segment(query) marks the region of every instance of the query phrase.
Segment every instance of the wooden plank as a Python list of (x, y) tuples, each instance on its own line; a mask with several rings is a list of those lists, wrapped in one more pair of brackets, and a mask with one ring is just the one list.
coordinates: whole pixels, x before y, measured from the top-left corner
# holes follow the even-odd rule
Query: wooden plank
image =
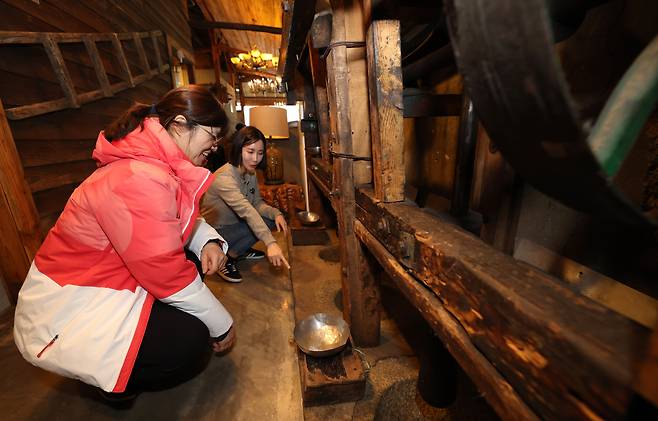
[(113, 96), (113, 93), (110, 87), (109, 81), (104, 67), (97, 48), (95, 42), (90, 35), (83, 36), (83, 41), (93, 64), (100, 86), (104, 96), (107, 97)]
[[(354, 170), (354, 179), (355, 185), (368, 184), (372, 182), (372, 163), (368, 160), (372, 155), (372, 151), (370, 135), (370, 118), (367, 70), (366, 48), (365, 44), (366, 38), (366, 29), (364, 23), (364, 12), (360, 1), (343, 2), (346, 9), (344, 17), (344, 41), (362, 42), (364, 46), (345, 49), (348, 72), (349, 90), (348, 94), (351, 130), (352, 152), (356, 157), (363, 157), (367, 160), (358, 160), (353, 162)], [(332, 42), (341, 41), (332, 38)]]
[[(361, 81), (358, 65), (358, 59), (348, 60), (348, 52), (345, 46), (336, 46), (329, 54), (327, 64), (331, 130), (334, 140), (334, 152), (339, 152), (342, 157), (336, 157), (333, 161), (333, 188), (340, 193), (337, 197), (336, 202), (342, 269), (341, 273), (344, 317), (350, 324), (356, 345), (378, 345), (380, 330), (378, 288), (363, 258), (361, 247), (354, 233), (355, 205), (354, 197), (355, 185), (370, 181), (367, 177), (355, 176), (354, 161), (346, 157), (355, 152), (354, 145), (359, 152), (363, 152), (365, 142), (369, 142), (369, 135), (365, 136), (361, 119), (367, 121), (367, 97), (365, 77)], [(362, 16), (359, 2), (352, 0), (337, 0), (332, 2), (333, 14), (333, 42), (345, 41), (350, 24), (356, 24), (360, 28), (350, 30), (349, 34), (363, 30)], [(362, 108), (357, 105), (366, 105), (366, 113), (362, 113)], [(362, 57), (363, 72), (365, 75), (365, 62)]]
[[(133, 40), (137, 49), (139, 58), (141, 63), (141, 65), (145, 75), (149, 78), (152, 76), (150, 67), (144, 48), (142, 41), (142, 34), (138, 33), (133, 33)], [(144, 34), (145, 36), (148, 34)]]
[(38, 192), (34, 194), (34, 199), (40, 218), (42, 219), (49, 215), (60, 214), (64, 208), (69, 198), (79, 183), (73, 183), (50, 189)]
[(59, 163), (54, 165), (26, 168), (25, 173), (25, 178), (29, 184), (31, 191), (34, 193), (44, 190), (58, 187), (64, 185), (84, 181), (97, 167), (96, 161), (91, 160), (64, 163)]
[(282, 31), (282, 28), (269, 26), (248, 24), (232, 22), (206, 21), (194, 19), (189, 21), (189, 25), (194, 28), (210, 30), (215, 29), (261, 32), (281, 35)]
[(294, 73), (306, 42), (308, 33), (312, 24), (315, 11), (315, 6), (316, 0), (292, 0), (288, 2), (288, 10), (284, 10), (283, 29), (280, 52), (280, 60), (278, 69), (278, 73), (282, 75), (282, 79), (289, 82), (294, 79)]
[(117, 34), (113, 34), (111, 41), (114, 47), (120, 66), (122, 70), (124, 80), (132, 87), (134, 87), (135, 83), (131, 74), (129, 66), (127, 61), (121, 43)]
[(22, 139), (16, 142), (18, 151), (22, 164), (25, 168), (59, 163), (79, 161), (89, 159), (95, 146), (96, 140), (94, 139), (83, 140), (39, 139)]
[(572, 419), (623, 418), (632, 393), (633, 369), (638, 353), (646, 347), (650, 331), (577, 293), (556, 279), (491, 247), (481, 240), (408, 202), (384, 204), (377, 202), (371, 189), (362, 188), (357, 191), (357, 218), (412, 275), (424, 283), (438, 298), (446, 310), (459, 322), (474, 344), (508, 381), (529, 407), (544, 419)]
[(53, 40), (51, 36), (46, 35), (41, 38), (54, 71), (58, 78), (61, 87), (69, 103), (69, 106), (73, 108), (78, 108), (79, 104), (76, 92), (67, 68), (58, 45)]
[(360, 358), (349, 344), (338, 355), (326, 357), (314, 357), (306, 355), (300, 349), (298, 352), (303, 402), (305, 407), (355, 401), (362, 399), (365, 393), (366, 377)]
[(42, 102), (34, 104), (11, 108), (5, 111), (8, 119), (15, 120), (19, 120), (35, 116), (69, 108), (70, 101), (66, 98), (63, 98), (55, 100)]
[(467, 333), (459, 323), (444, 307), (439, 299), (419, 281), (408, 274), (404, 267), (386, 249), (360, 222), (355, 221), (355, 231), (358, 237), (381, 265), (384, 270), (403, 294), (419, 311), (448, 349), (488, 402), (502, 419), (528, 420), (537, 418), (517, 394), (512, 387), (471, 341)]
[(403, 121), (402, 81), (400, 35), (400, 22), (396, 20), (378, 20), (371, 22), (368, 29), (367, 46), (368, 80), (371, 111), (370, 115), (374, 184), (376, 198), (385, 202), (404, 201), (405, 177), (405, 167)]
[(2, 235), (0, 259), (3, 277), (9, 283), (12, 302), (16, 303), (17, 293), (28, 270), (31, 262), (42, 240), (38, 227), (39, 220), (33, 199), (24, 177), (23, 169), (4, 110), (0, 101), (0, 189), (2, 193), (0, 200), (0, 223)]

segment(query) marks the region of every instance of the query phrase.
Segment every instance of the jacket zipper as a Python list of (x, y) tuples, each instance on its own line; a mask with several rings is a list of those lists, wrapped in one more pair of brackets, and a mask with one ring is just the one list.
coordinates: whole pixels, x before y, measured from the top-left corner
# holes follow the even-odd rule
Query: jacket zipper
[(45, 345), (45, 346), (36, 356), (37, 358), (41, 358), (42, 354), (50, 347), (51, 347), (58, 338), (60, 334), (56, 334), (49, 343)]

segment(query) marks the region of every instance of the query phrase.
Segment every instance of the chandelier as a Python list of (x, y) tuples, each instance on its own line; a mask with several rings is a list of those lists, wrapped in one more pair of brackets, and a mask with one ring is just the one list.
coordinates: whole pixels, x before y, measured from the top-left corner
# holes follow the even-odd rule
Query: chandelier
[(255, 78), (246, 82), (245, 91), (245, 96), (278, 96), (283, 93), (285, 93), (280, 77), (275, 78)]
[(279, 58), (269, 53), (262, 53), (255, 45), (248, 53), (244, 52), (230, 58), (230, 60), (238, 69), (253, 70), (262, 70), (270, 68), (276, 68), (278, 65)]

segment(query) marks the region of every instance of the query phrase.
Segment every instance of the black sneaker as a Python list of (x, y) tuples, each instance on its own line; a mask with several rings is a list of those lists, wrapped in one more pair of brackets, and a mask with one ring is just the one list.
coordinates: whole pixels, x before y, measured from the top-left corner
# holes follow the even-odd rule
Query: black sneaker
[(240, 273), (237, 267), (235, 259), (228, 258), (223, 268), (220, 269), (219, 274), (224, 280), (228, 282), (237, 283), (242, 282), (242, 278)]
[(239, 257), (239, 260), (255, 260), (262, 259), (265, 257), (265, 253), (261, 251), (251, 248), (246, 252), (246, 253)]

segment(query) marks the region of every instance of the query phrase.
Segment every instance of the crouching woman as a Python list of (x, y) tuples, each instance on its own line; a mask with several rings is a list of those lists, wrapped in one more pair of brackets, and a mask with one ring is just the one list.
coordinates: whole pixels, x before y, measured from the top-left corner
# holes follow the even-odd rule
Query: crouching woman
[(265, 166), (265, 138), (261, 131), (251, 125), (239, 129), (231, 139), (229, 162), (215, 172), (215, 180), (203, 198), (201, 212), (206, 221), (214, 227), (229, 243), (227, 264), (219, 271), (220, 277), (229, 282), (242, 282), (242, 277), (237, 267), (237, 261), (244, 259), (259, 259), (266, 256), (263, 252), (250, 248), (260, 240), (267, 246), (267, 257), (274, 266), (289, 266), (279, 246), (271, 233), (271, 229), (287, 232), (288, 226), (281, 212), (277, 209), (266, 204), (261, 197), (255, 170)]
[(207, 274), (217, 271), (225, 260), (226, 242), (214, 229), (197, 216), (200, 197), (213, 180), (211, 173), (202, 167), (209, 152), (217, 146), (217, 139), (226, 128), (227, 118), (216, 99), (207, 89), (194, 85), (169, 91), (157, 104), (135, 104), (99, 135), (93, 155), (99, 167), (73, 193), (58, 220), (37, 253), (19, 295), (15, 313), (14, 336), (18, 348), (26, 360), (39, 367), (99, 387), (107, 398), (133, 397), (139, 390), (164, 388), (179, 383), (196, 374), (211, 346), (217, 351), (228, 349), (234, 340), (232, 317), (203, 282), (198, 269)]

